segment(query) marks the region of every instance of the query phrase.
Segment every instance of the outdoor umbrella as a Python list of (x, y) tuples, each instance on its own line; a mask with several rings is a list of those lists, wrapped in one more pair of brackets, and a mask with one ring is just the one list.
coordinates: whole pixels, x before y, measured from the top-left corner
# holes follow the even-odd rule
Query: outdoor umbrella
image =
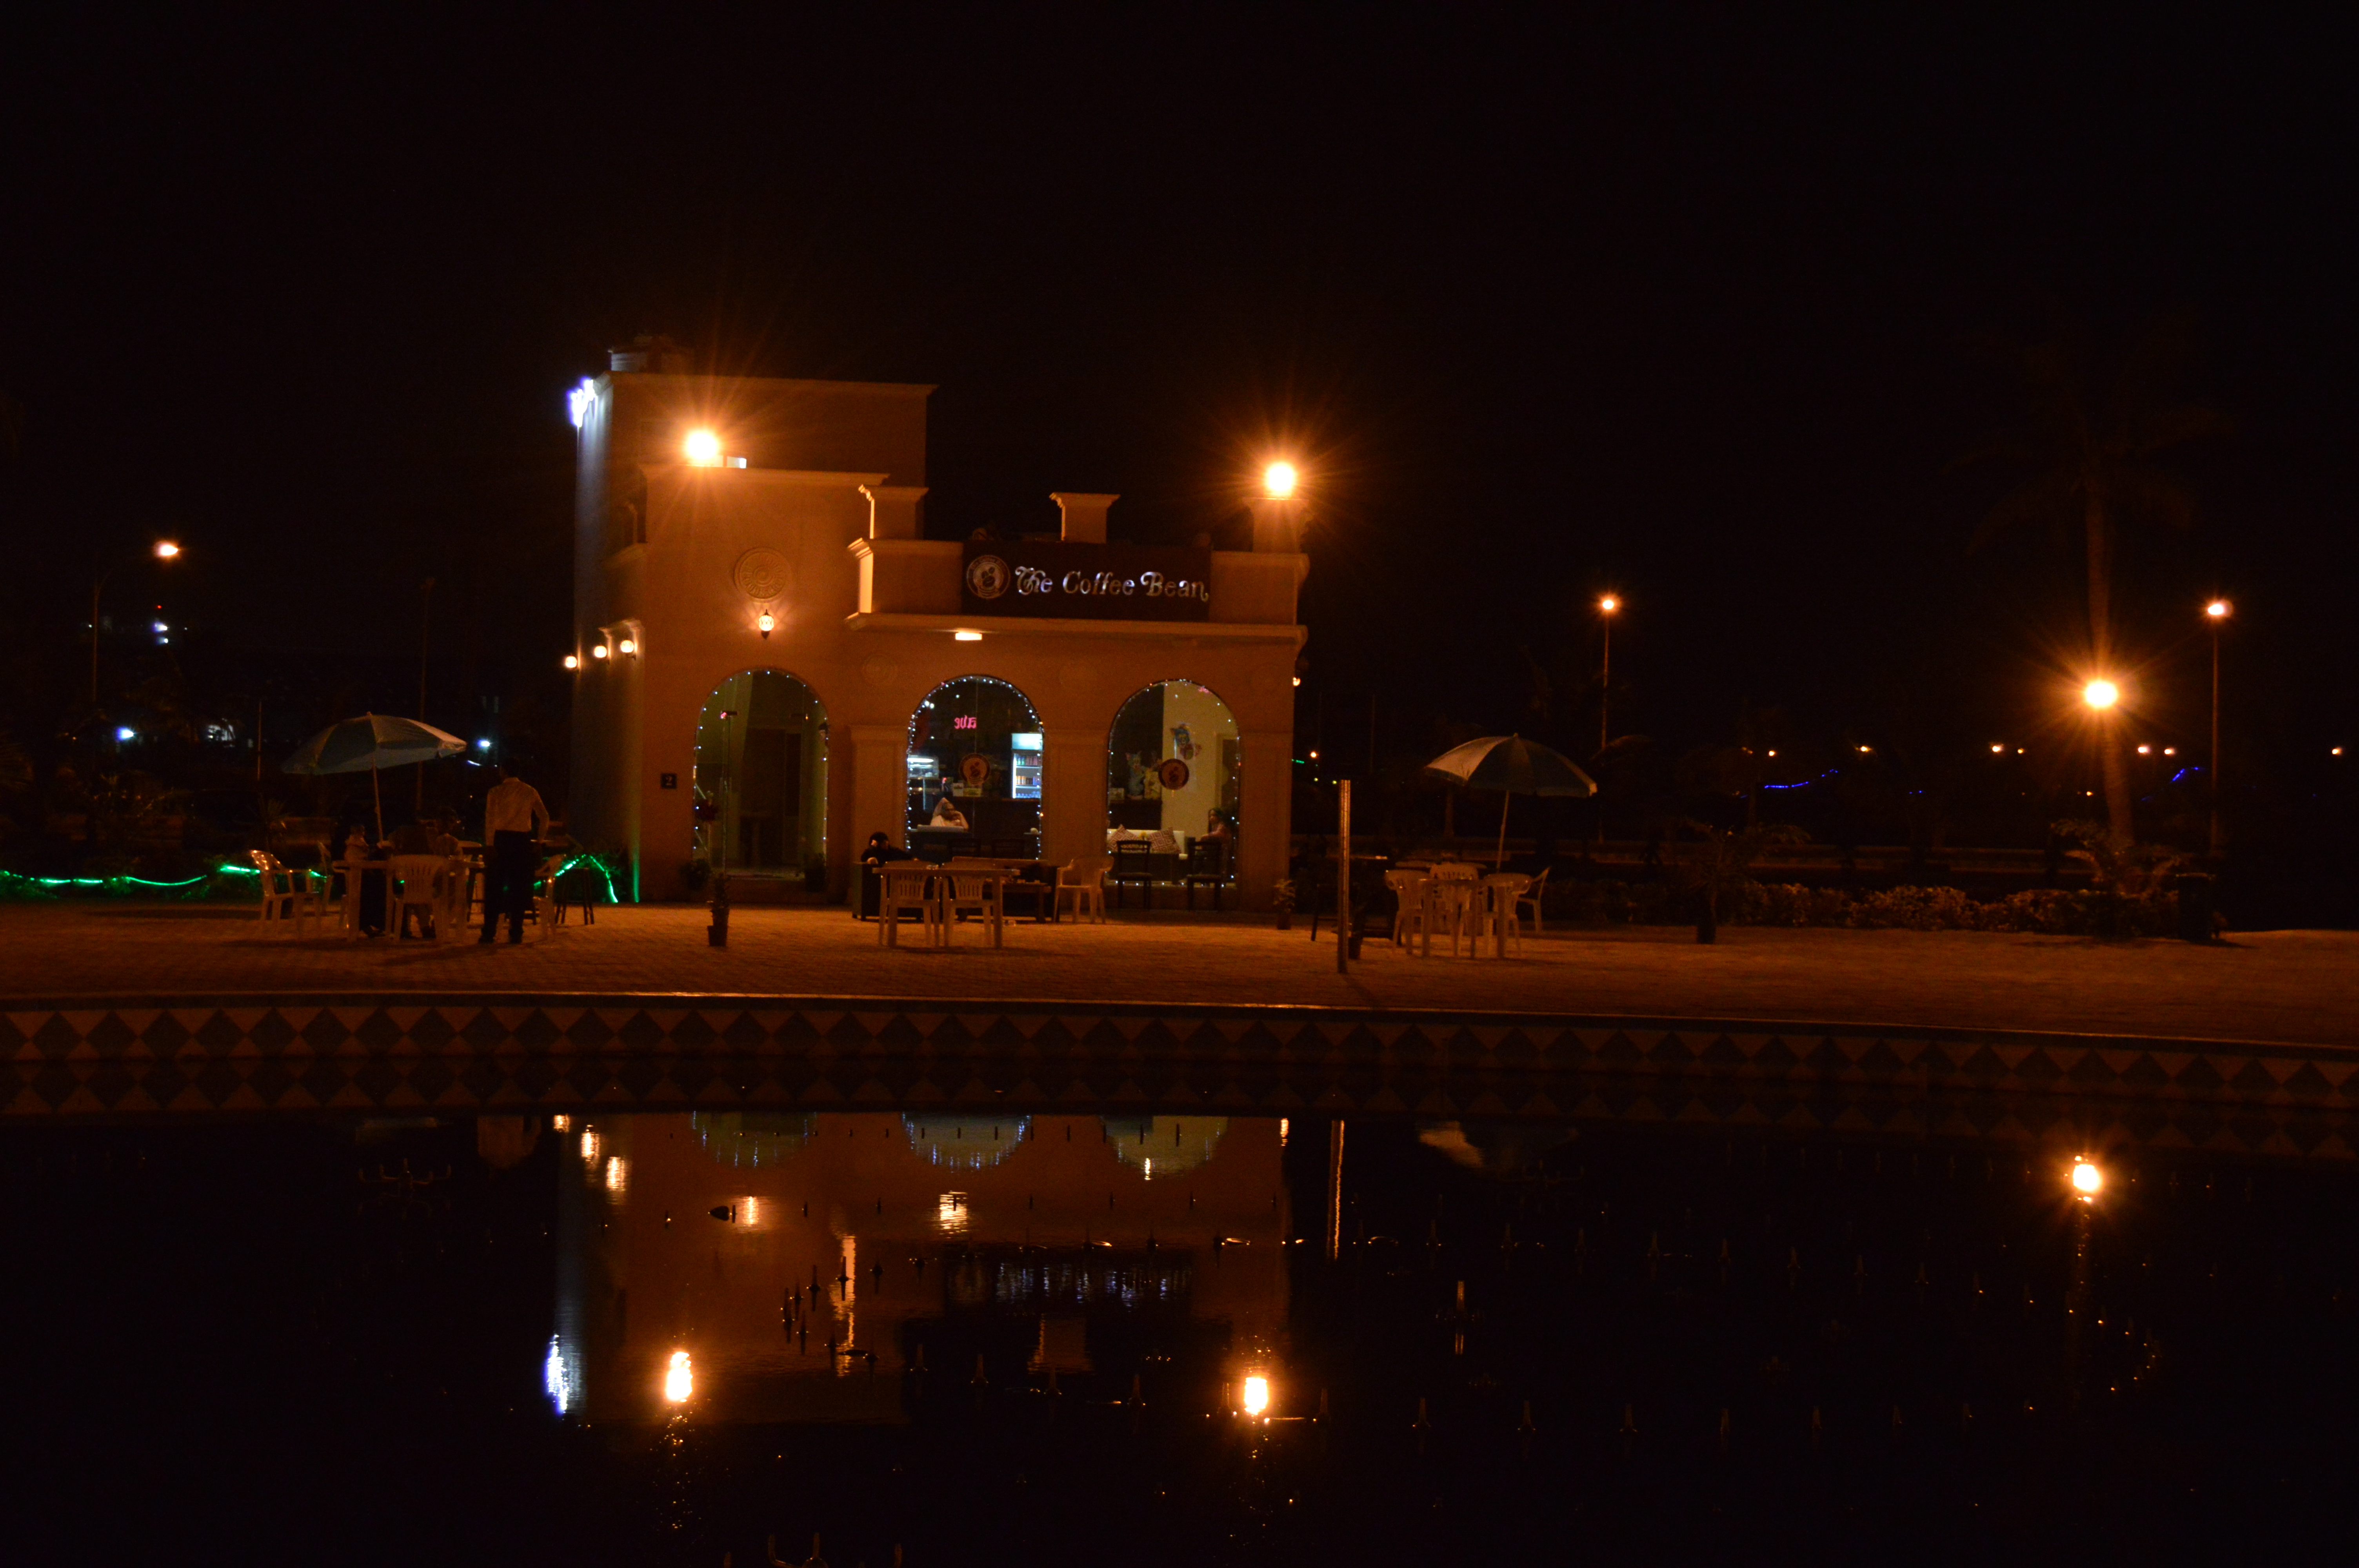
[(1469, 787), (1501, 790), (1503, 800), (1496, 864), (1504, 865), (1504, 844), (1510, 797), (1516, 794), (1546, 796), (1586, 797), (1597, 792), (1595, 783), (1569, 759), (1549, 748), (1512, 736), (1488, 737), (1463, 743), (1425, 765), (1427, 770), (1457, 779)]
[(384, 767), (419, 763), (464, 752), (464, 741), (417, 719), (366, 714), (334, 724), (309, 740), (284, 762), (282, 772), (299, 774), (326, 774), (371, 771), (378, 839), (384, 838), (381, 796), (376, 773)]

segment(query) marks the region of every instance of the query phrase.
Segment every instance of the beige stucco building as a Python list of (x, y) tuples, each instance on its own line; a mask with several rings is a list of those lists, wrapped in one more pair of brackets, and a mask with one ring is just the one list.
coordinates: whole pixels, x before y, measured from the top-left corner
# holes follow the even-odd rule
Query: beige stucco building
[(944, 795), (983, 849), (1093, 866), (1110, 855), (1109, 828), (1157, 838), (1168, 867), (1216, 852), (1236, 903), (1265, 908), (1288, 860), (1298, 589), (1308, 568), (1286, 505), (1257, 503), (1253, 551), (1163, 550), (1106, 542), (1109, 496), (1060, 493), (1061, 536), (977, 544), (922, 538), (928, 386), (699, 376), (617, 351), (613, 370), (573, 395), (579, 429), (572, 778), (568, 827), (581, 843), (626, 851), (639, 899), (683, 897), (690, 864), (798, 879), (842, 898), (869, 834), (927, 840), (937, 799)]

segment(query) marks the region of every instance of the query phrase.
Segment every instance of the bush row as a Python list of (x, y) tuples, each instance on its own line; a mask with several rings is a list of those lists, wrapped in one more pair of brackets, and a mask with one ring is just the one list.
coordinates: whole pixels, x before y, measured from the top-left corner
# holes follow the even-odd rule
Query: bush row
[[(2134, 897), (2091, 890), (2029, 890), (1993, 901), (1977, 901), (1956, 888), (1908, 886), (1862, 893), (1796, 884), (1755, 884), (1723, 894), (1720, 919), (1725, 924), (1931, 931), (1949, 930), (2114, 936), (2161, 936), (2176, 933), (2177, 897), (2169, 892)], [(1681, 925), (1695, 921), (1701, 894), (1669, 882), (1603, 882), (1552, 883), (1545, 896), (1548, 917), (1580, 924)]]

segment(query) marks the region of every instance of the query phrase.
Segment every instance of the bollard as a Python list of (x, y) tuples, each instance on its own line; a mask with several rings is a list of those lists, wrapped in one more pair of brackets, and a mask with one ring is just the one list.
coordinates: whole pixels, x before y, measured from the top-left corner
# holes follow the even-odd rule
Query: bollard
[(729, 912), (725, 877), (715, 876), (713, 882), (713, 892), (710, 905), (711, 925), (708, 929), (708, 941), (710, 946), (716, 948), (727, 947)]

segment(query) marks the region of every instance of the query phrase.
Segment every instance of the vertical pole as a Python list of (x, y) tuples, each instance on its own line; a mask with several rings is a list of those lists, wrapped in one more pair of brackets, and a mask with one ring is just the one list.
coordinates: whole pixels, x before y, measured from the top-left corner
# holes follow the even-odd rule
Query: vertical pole
[[(1600, 739), (1598, 751), (1601, 756), (1609, 741), (1610, 660), (1610, 633), (1612, 620), (1610, 611), (1603, 615), (1601, 622), (1602, 638)], [(1605, 838), (1603, 802), (1597, 799), (1596, 842), (1602, 847)]]
[(102, 591), (105, 578), (103, 573), (93, 583), (90, 621), (91, 635), (91, 702), (94, 711), (99, 706), (99, 610)]
[(1367, 775), (1372, 781), (1375, 778), (1376, 769), (1377, 708), (1377, 697), (1372, 690), (1369, 700), (1369, 728)]
[[(423, 582), (421, 588), (420, 658), (417, 718), (421, 723), (426, 721), (429, 638), (430, 621), (430, 596), (436, 579), (429, 576)], [(417, 766), (413, 808), (415, 813), (422, 815), (425, 763), (422, 760)]]
[(1345, 1132), (1344, 1119), (1338, 1118), (1331, 1122), (1328, 1180), (1328, 1221), (1325, 1255), (1332, 1263), (1340, 1256), (1342, 1181)]
[(1348, 974), (1348, 946), (1350, 931), (1351, 781), (1343, 779), (1339, 784), (1339, 795), (1337, 937), (1336, 965), (1338, 974)]
[(2215, 859), (2221, 854), (2223, 842), (2220, 804), (2220, 749), (2221, 670), (2219, 620), (2214, 617), (2212, 631), (2212, 713), (2209, 762), (2210, 779), (2209, 854)]

